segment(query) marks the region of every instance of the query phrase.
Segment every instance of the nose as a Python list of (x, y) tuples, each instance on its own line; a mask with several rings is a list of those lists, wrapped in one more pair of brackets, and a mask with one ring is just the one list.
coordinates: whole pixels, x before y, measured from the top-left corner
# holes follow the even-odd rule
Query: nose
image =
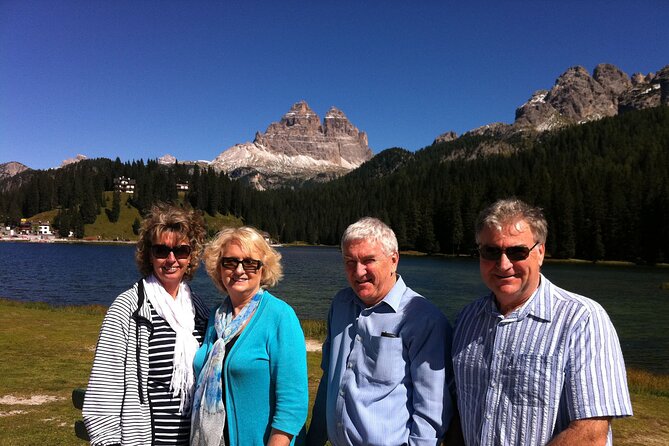
[(506, 270), (510, 269), (513, 265), (514, 264), (510, 261), (505, 252), (503, 252), (499, 260), (498, 261), (498, 267), (502, 270)]
[(234, 270), (236, 272), (240, 272), (240, 268), (242, 273), (244, 270), (241, 262), (238, 262)]
[(364, 276), (366, 273), (366, 267), (363, 263), (359, 262), (356, 264), (356, 268), (355, 271), (358, 276)]

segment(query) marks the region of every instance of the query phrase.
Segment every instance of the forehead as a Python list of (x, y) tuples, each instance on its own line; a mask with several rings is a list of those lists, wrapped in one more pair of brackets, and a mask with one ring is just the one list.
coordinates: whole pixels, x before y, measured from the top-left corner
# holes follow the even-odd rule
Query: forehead
[(250, 257), (257, 256), (258, 253), (254, 250), (244, 246), (239, 240), (233, 239), (227, 243), (223, 246), (222, 251), (222, 257)]
[(383, 254), (383, 250), (380, 242), (366, 239), (359, 239), (357, 240), (353, 240), (345, 244), (343, 248), (343, 257), (362, 257), (377, 256)]
[(154, 244), (166, 244), (170, 245), (181, 244), (189, 244), (186, 236), (180, 233), (172, 231), (165, 231), (158, 234), (157, 233), (152, 242)]
[(524, 219), (518, 219), (502, 223), (500, 226), (486, 225), (479, 235), (482, 244), (500, 240), (521, 240), (523, 241), (533, 239), (533, 233), (529, 224)]

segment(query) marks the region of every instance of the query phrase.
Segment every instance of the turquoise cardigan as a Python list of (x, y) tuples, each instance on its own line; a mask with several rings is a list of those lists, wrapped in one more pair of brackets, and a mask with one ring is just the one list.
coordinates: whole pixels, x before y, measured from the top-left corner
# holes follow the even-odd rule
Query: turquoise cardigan
[[(267, 444), (272, 428), (294, 435), (292, 444), (301, 442), (308, 411), (308, 386), (305, 339), (302, 329), (293, 309), (285, 302), (264, 291), (262, 300), (251, 319), (226, 357), (222, 371), (226, 394), (225, 408), (227, 413), (226, 420), (229, 432), (230, 446), (261, 446)], [(200, 372), (217, 337), (214, 325), (214, 319), (217, 307), (211, 313), (203, 344), (195, 356), (194, 365), (197, 376)]]

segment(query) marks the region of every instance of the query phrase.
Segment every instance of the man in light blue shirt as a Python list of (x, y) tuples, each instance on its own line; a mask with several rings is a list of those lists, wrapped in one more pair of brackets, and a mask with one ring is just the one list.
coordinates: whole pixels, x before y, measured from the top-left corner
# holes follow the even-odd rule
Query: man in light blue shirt
[(481, 278), (492, 292), (464, 308), (457, 319), (452, 351), (458, 402), (463, 434), (467, 445), (612, 445), (611, 418), (632, 415), (624, 362), (616, 332), (605, 310), (592, 300), (557, 287), (539, 272), (544, 259), (547, 224), (541, 210), (516, 199), (498, 200), (480, 214), (476, 228), (476, 237), (479, 248)]
[(346, 229), (341, 242), (346, 274), (350, 287), (339, 291), (332, 302), (328, 317), (328, 331), (322, 354), (323, 375), (319, 386), (307, 439), (307, 445), (323, 445), (328, 439), (333, 446), (362, 445), (372, 446), (407, 445), (439, 445), (453, 415), (454, 407), (449, 389), (452, 382), (452, 370), (450, 362), (451, 328), (445, 316), (432, 304), (406, 286), (402, 278), (396, 273), (399, 257), (396, 237), (392, 230), (377, 218), (363, 218)]

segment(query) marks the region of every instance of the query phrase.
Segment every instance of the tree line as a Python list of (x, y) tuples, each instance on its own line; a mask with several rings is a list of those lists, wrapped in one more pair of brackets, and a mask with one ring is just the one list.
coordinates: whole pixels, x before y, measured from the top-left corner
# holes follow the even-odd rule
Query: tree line
[(515, 152), (467, 159), (449, 158), (451, 153), (500, 142), (489, 136), (465, 135), (453, 141), (433, 145), (413, 153), (397, 148), (385, 150), (348, 175), (325, 184), (308, 184), (303, 187), (258, 191), (215, 170), (180, 164), (165, 167), (154, 161), (86, 160), (61, 169), (29, 172), (21, 187), (0, 193), (0, 217), (8, 221), (56, 208), (71, 219), (80, 218), (84, 224), (94, 221), (103, 205), (102, 190), (112, 190), (114, 178), (122, 175), (136, 179), (136, 191), (130, 203), (142, 211), (156, 201), (173, 201), (177, 199), (176, 182), (189, 182), (190, 188), (185, 198), (191, 206), (211, 214), (232, 214), (265, 231), (281, 242), (303, 241), (316, 244), (336, 245), (346, 225), (363, 216), (376, 216), (387, 222), (396, 233), (402, 250), (465, 255), (474, 253), (474, 220), (481, 209), (498, 198), (516, 196), (544, 209), (549, 225), (547, 253), (555, 258), (567, 258), (628, 260), (644, 263), (667, 262), (669, 253), (669, 107), (658, 107), (629, 113), (532, 137), (518, 138), (505, 142), (520, 149)]

